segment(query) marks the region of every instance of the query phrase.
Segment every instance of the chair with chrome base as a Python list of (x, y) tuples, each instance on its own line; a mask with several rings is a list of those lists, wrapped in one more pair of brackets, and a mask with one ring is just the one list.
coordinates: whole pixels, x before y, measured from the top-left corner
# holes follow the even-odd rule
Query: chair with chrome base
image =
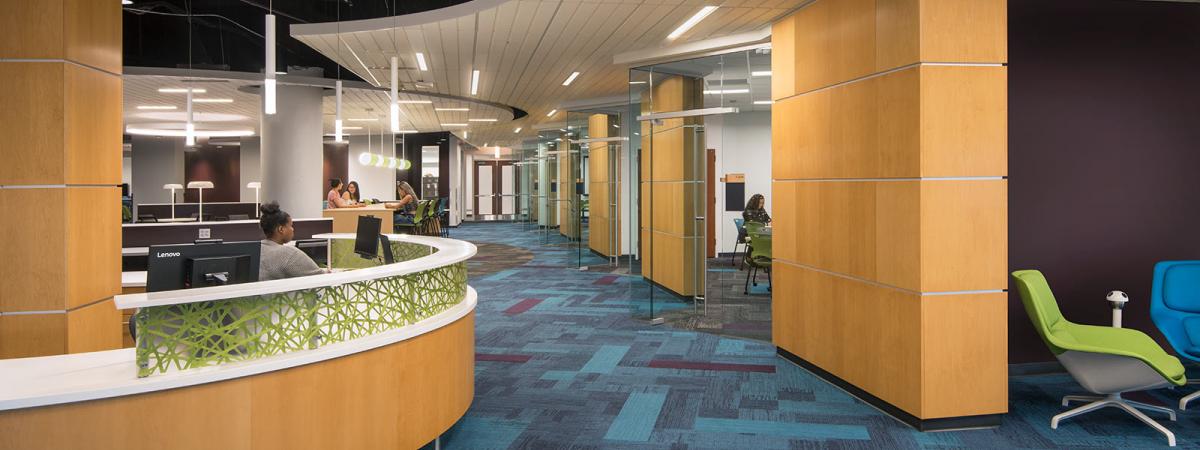
[[(1195, 362), (1200, 362), (1200, 261), (1163, 261), (1155, 265), (1152, 288), (1150, 312), (1153, 321), (1179, 356)], [(1200, 390), (1182, 398), (1179, 402), (1179, 410), (1186, 410), (1187, 404), (1192, 400), (1200, 397)]]
[(1145, 414), (1141, 410), (1166, 413), (1172, 421), (1176, 420), (1175, 412), (1171, 409), (1128, 400), (1121, 397), (1121, 393), (1182, 385), (1186, 383), (1184, 368), (1178, 359), (1168, 354), (1146, 334), (1133, 329), (1085, 325), (1073, 323), (1064, 318), (1044, 276), (1037, 270), (1021, 270), (1012, 273), (1026, 311), (1037, 332), (1059, 361), (1083, 388), (1099, 396), (1068, 395), (1061, 401), (1065, 407), (1072, 401), (1085, 401), (1090, 403), (1054, 416), (1051, 420), (1051, 428), (1056, 429), (1062, 420), (1106, 407), (1120, 408), (1166, 436), (1171, 447), (1175, 445), (1175, 434)]

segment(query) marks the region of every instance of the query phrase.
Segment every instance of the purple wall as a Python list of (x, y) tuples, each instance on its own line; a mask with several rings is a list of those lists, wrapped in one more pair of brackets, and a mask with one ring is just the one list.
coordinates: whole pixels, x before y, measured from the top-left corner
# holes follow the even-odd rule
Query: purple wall
[[(1148, 316), (1153, 263), (1170, 259), (1200, 259), (1200, 4), (1114, 0), (1009, 0), (1010, 269), (1041, 269), (1049, 280), (1065, 316), (1072, 321), (1093, 324), (1109, 324), (1110, 312), (1103, 296), (1111, 289), (1125, 290), (1132, 298), (1125, 315), (1125, 326), (1145, 331), (1163, 342)], [(1015, 288), (1010, 287), (1010, 363), (1053, 360), (1032, 328)]]
[[(192, 181), (210, 181), (214, 184), (214, 188), (205, 190), (204, 195), (205, 202), (239, 202), (241, 193), (240, 162), (240, 146), (221, 146), (206, 144), (197, 146), (192, 150), (185, 151), (185, 184)], [(184, 202), (199, 202), (199, 192), (195, 189), (184, 189)]]

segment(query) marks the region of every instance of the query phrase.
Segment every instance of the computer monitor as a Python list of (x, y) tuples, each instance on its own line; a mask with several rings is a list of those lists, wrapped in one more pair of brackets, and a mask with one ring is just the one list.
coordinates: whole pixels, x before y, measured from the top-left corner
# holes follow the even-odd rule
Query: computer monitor
[(378, 257), (378, 247), (382, 218), (367, 215), (358, 216), (357, 230), (354, 251), (364, 258), (374, 258)]
[(150, 246), (147, 264), (147, 292), (153, 292), (253, 282), (258, 280), (261, 245), (258, 241), (224, 243), (220, 242)]

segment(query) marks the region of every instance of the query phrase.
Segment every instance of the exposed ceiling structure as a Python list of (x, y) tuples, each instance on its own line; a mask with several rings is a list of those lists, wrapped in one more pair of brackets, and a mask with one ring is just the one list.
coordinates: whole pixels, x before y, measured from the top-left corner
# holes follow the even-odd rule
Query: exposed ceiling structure
[[(141, 69), (124, 76), (124, 118), (126, 129), (183, 130), (186, 119), (186, 93), (160, 92), (160, 89), (204, 89), (205, 93), (194, 93), (193, 110), (197, 131), (229, 131), (246, 130), (259, 133), (262, 102), (258, 89), (261, 84), (257, 74), (193, 71), (200, 76), (164, 75), (147, 74), (155, 72), (183, 72), (176, 70)], [(515, 114), (512, 109), (482, 102), (437, 95), (400, 93), (401, 129), (425, 132), (448, 130), (455, 131), (467, 128), (451, 124), (487, 123), (492, 124), (511, 123)], [(388, 133), (388, 91), (357, 82), (346, 82), (343, 88), (343, 104), (344, 132), (349, 135)], [(329, 134), (334, 131), (335, 101), (330, 79), (296, 78), (292, 83), (327, 87), (323, 103), (324, 133)], [(281, 83), (289, 83), (289, 79), (281, 75)]]
[[(290, 36), (308, 45), (373, 85), (389, 87), (389, 58), (398, 56), (401, 68), (399, 79), (402, 88), (470, 98), (523, 108), (530, 116), (507, 124), (472, 124), (469, 141), (511, 145), (536, 135), (536, 129), (550, 123), (560, 123), (566, 118), (563, 110), (547, 115), (568, 100), (629, 95), (629, 66), (614, 64), (614, 56), (630, 51), (663, 47), (760, 30), (808, 1), (804, 0), (729, 0), (716, 4), (699, 0), (478, 0), (446, 8), (389, 18), (292, 25)], [(710, 15), (674, 40), (667, 36), (705, 6), (719, 6)], [(471, 95), (473, 70), (479, 70), (478, 93)], [(416, 54), (424, 55), (427, 70), (420, 69)], [(568, 87), (562, 84), (573, 72), (580, 73)]]

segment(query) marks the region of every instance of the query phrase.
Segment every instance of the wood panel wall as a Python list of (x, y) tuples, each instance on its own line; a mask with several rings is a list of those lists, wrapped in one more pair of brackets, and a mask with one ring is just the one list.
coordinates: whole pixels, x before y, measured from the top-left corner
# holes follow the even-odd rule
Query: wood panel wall
[(576, 169), (579, 165), (578, 144), (569, 144), (564, 134), (564, 139), (556, 150), (561, 152), (555, 160), (557, 181), (556, 206), (558, 210), (559, 233), (571, 240), (579, 240), (581, 231), (580, 227), (576, 184), (577, 179), (576, 175), (580, 175)]
[[(703, 274), (704, 226), (695, 221), (697, 207), (703, 209), (703, 187), (704, 135), (695, 128), (703, 123), (702, 116), (641, 122), (642, 149), (640, 191), (641, 207), (640, 222), (644, 277), (682, 296), (692, 296), (698, 293), (697, 281)], [(652, 87), (641, 95), (641, 114), (681, 111), (702, 108), (703, 79), (685, 76), (654, 74)]]
[[(617, 203), (618, 176), (616, 169), (616, 162), (619, 146), (606, 143), (593, 143), (589, 145), (588, 178), (589, 210), (589, 247), (595, 252), (605, 256), (615, 256), (620, 255), (619, 207), (610, 206)], [(588, 137), (593, 138), (606, 138), (610, 136), (609, 127), (618, 117), (605, 114), (593, 114), (588, 117)]]
[(416, 449), (430, 442), (460, 420), (472, 402), (474, 391), (474, 312), (437, 330), (387, 346), (323, 362), (236, 379), (144, 394), (44, 407), (0, 412), (0, 449), (94, 449), (98, 450), (185, 449)]
[(773, 26), (772, 191), (775, 205), (773, 338), (777, 346), (921, 420), (996, 414), (1007, 412), (1007, 48), (1006, 0), (816, 0)]
[(0, 223), (0, 288), (0, 359), (119, 348), (121, 336), (111, 298), (120, 291), (120, 216), (122, 84), (121, 4), (78, 0), (0, 0), (0, 24), (6, 35), (0, 42), (0, 106), (0, 134), (12, 137), (0, 142), (0, 152), (7, 160), (0, 168)]

